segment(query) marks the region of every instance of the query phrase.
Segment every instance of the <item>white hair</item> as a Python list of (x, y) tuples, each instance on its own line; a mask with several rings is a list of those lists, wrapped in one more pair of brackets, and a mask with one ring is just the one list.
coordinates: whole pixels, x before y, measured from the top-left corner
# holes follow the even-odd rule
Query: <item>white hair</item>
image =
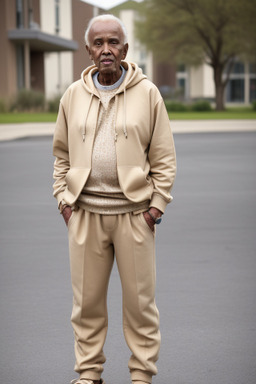
[(89, 47), (89, 41), (88, 36), (91, 28), (94, 23), (98, 21), (115, 21), (119, 24), (122, 29), (124, 36), (124, 43), (125, 45), (128, 41), (127, 33), (126, 28), (122, 21), (118, 18), (115, 16), (111, 14), (104, 14), (92, 18), (89, 22), (87, 28), (85, 32), (85, 42)]

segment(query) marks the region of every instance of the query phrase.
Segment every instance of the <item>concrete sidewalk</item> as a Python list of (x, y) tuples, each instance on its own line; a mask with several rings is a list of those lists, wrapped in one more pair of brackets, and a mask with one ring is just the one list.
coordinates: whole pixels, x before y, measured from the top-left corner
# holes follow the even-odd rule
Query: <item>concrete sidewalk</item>
[[(186, 133), (218, 132), (241, 132), (256, 131), (256, 119), (254, 120), (187, 120), (171, 121), (171, 124), (174, 134)], [(53, 135), (55, 123), (23, 123), (19, 124), (0, 124), (0, 141), (4, 141), (11, 140), (28, 137), (39, 136), (51, 136)]]

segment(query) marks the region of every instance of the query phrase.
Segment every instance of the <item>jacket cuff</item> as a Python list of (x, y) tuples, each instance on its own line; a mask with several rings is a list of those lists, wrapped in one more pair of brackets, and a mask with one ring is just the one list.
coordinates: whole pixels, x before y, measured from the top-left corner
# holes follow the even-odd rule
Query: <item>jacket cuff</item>
[(56, 196), (58, 204), (58, 210), (60, 206), (60, 202), (61, 203), (63, 199), (63, 195), (65, 194), (62, 193), (60, 193)]
[[(154, 207), (160, 210), (160, 211), (164, 213), (166, 207), (168, 203), (167, 201), (162, 198), (159, 194), (153, 194), (149, 207)], [(172, 201), (172, 196), (170, 201)]]

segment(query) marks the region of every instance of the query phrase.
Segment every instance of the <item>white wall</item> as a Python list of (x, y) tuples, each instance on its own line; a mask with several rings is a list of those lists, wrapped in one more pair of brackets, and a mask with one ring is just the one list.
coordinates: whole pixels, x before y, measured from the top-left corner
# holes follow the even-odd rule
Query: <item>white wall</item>
[[(60, 53), (45, 53), (44, 63), (45, 71), (45, 94), (48, 99), (63, 93), (67, 86), (73, 82), (73, 56), (72, 52), (62, 52)], [(41, 0), (40, 3), (41, 25), (41, 30), (46, 33), (55, 34), (55, 0)], [(60, 27), (59, 36), (65, 38), (72, 39), (72, 0), (59, 0), (60, 8)]]
[(203, 91), (206, 98), (207, 97), (214, 97), (215, 95), (215, 88), (214, 83), (213, 70), (210, 66), (205, 64), (203, 67), (204, 75)]
[(200, 67), (191, 67), (189, 72), (190, 88), (190, 97), (193, 98), (203, 97), (203, 73), (202, 66), (198, 66)]
[(210, 66), (206, 64), (202, 64), (201, 66), (195, 67), (191, 67), (189, 72), (190, 90), (190, 97), (193, 98), (213, 98), (215, 93), (214, 90), (213, 72), (211, 67)]

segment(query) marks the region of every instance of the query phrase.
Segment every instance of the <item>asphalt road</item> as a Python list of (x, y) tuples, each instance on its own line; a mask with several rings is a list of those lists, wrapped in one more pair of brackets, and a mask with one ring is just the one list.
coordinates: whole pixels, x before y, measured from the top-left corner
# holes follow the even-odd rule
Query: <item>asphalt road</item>
[[(154, 379), (154, 384), (256, 384), (256, 133), (219, 133), (175, 135), (178, 163), (178, 174), (173, 192), (174, 200), (167, 210), (163, 222), (157, 232), (157, 301), (161, 319), (162, 347), (158, 365), (159, 375)], [(66, 229), (52, 197), (52, 170), (51, 139), (46, 137), (0, 143), (0, 293), (1, 297), (0, 362), (0, 383), (35, 384), (67, 384), (74, 376), (73, 336), (70, 321), (72, 298), (69, 270)], [(105, 351), (108, 358), (103, 376), (107, 384), (130, 384), (127, 364), (129, 353), (124, 341), (121, 325), (121, 289), (117, 271), (114, 267), (109, 288), (109, 330)]]

